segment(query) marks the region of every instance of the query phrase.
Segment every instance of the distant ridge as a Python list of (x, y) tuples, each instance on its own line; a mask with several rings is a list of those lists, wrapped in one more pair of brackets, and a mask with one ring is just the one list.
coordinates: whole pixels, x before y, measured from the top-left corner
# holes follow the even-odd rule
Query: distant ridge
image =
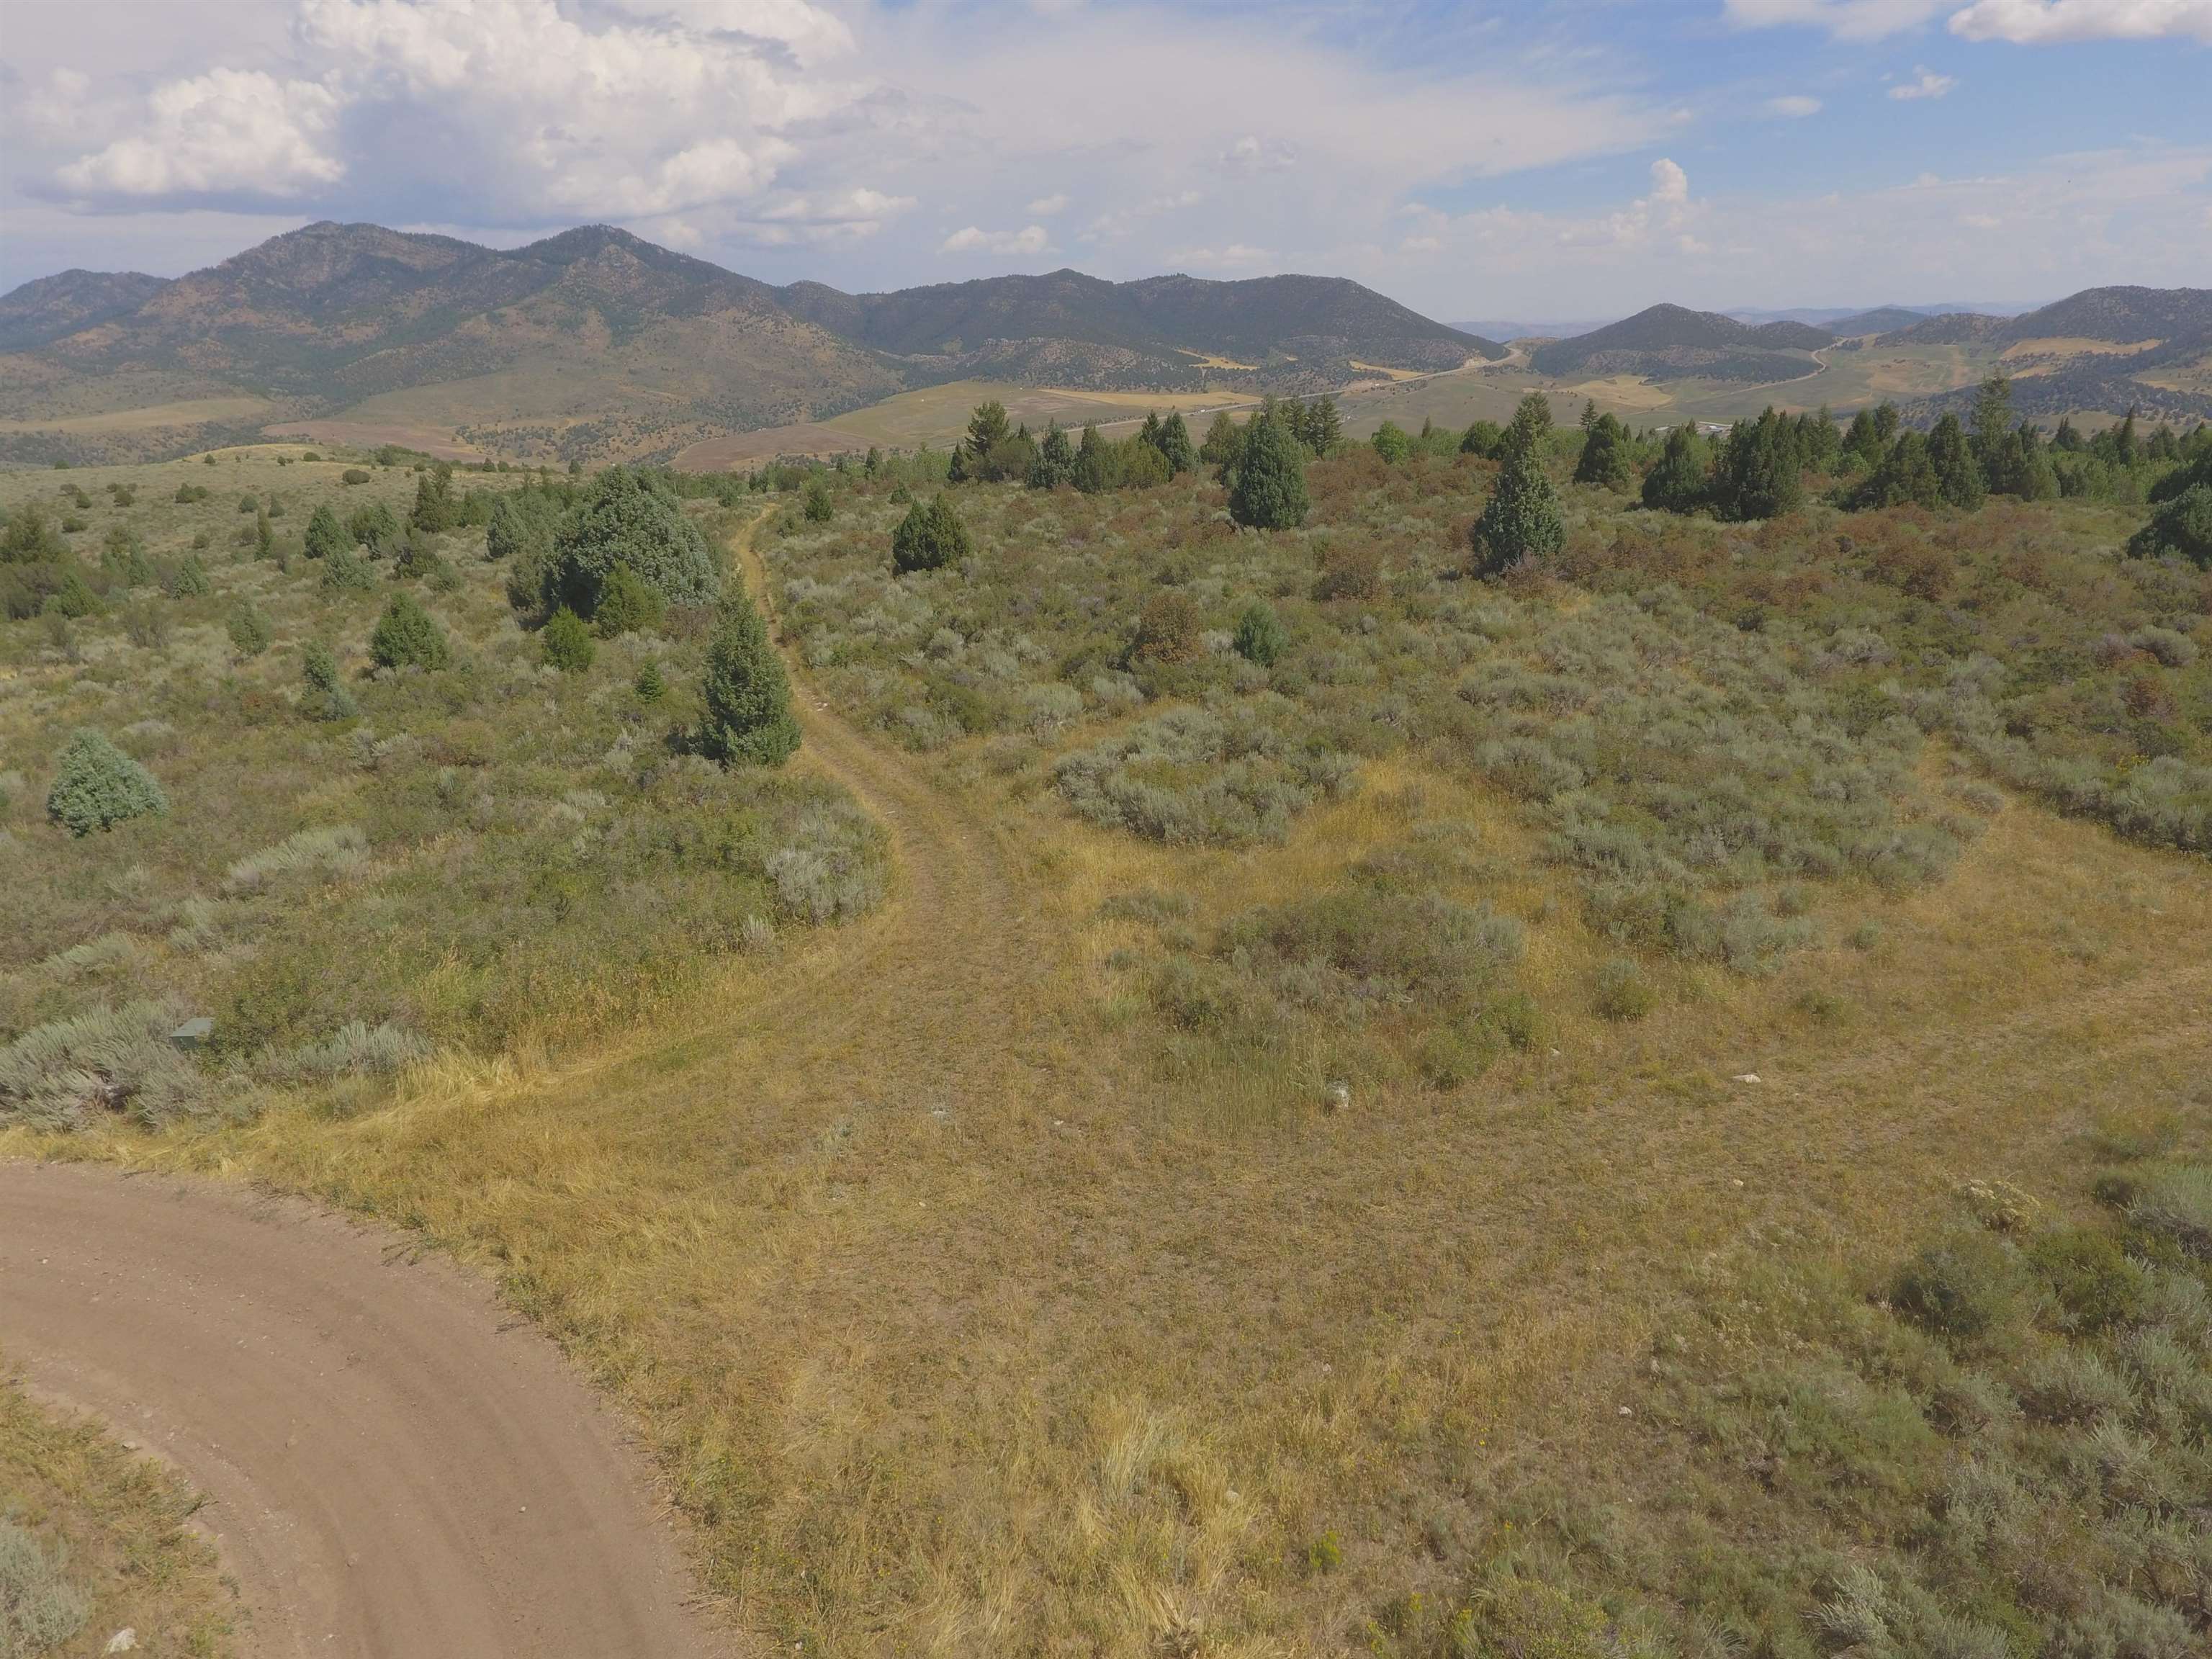
[[(322, 222), (284, 234), (173, 282), (131, 273), (62, 272), (0, 296), (0, 349), (23, 355), (0, 363), (0, 395), (27, 423), (101, 406), (179, 410), (177, 425), (126, 432), (0, 433), (0, 459), (147, 458), (254, 436), (262, 422), (344, 416), (363, 427), (404, 424), (424, 407), (461, 441), (591, 460), (664, 457), (709, 436), (823, 418), (911, 387), (980, 375), (1074, 389), (1318, 392), (1346, 384), (1366, 366), (1429, 372), (1506, 355), (1495, 341), (1438, 324), (1348, 279), (1291, 275), (1228, 282), (1174, 275), (1115, 283), (1068, 270), (859, 295), (808, 282), (777, 288), (607, 226), (582, 226), (511, 251), (377, 226)], [(261, 406), (258, 415), (193, 422), (192, 408)]]
[[(1932, 319), (1883, 336), (1877, 344), (1977, 343), (2002, 349), (2000, 362), (2013, 380), (2013, 406), (2022, 416), (2046, 420), (2077, 411), (2136, 410), (2147, 419), (2212, 418), (2212, 289), (2159, 289), (2114, 286), (2088, 289), (2011, 319), (1966, 314)], [(1905, 411), (1920, 422), (1970, 409), (1973, 390), (1968, 387), (1920, 401)]]
[(1817, 366), (1807, 353), (1834, 343), (1829, 331), (1792, 321), (1750, 325), (1718, 313), (1699, 312), (1662, 302), (1605, 328), (1539, 347), (1531, 356), (1531, 367), (1544, 375), (1603, 378), (1624, 374), (1660, 380), (1694, 377), (1757, 382), (1784, 380), (1814, 372)]

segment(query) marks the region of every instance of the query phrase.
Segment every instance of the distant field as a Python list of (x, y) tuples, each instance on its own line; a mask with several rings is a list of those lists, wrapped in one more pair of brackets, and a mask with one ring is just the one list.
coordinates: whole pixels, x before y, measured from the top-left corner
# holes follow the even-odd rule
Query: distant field
[(46, 419), (0, 417), (0, 430), (20, 431), (106, 432), (248, 420), (272, 410), (276, 406), (267, 399), (245, 394), (213, 397)]
[(1244, 407), (1257, 400), (1230, 392), (1078, 392), (986, 380), (964, 380), (908, 392), (823, 422), (810, 422), (710, 438), (684, 449), (676, 458), (677, 465), (695, 470), (716, 470), (785, 455), (829, 455), (864, 451), (871, 446), (912, 450), (926, 443), (942, 448), (957, 441), (975, 406), (996, 398), (1015, 421), (1041, 430), (1054, 420), (1068, 428), (1139, 420), (1146, 411), (1199, 411)]

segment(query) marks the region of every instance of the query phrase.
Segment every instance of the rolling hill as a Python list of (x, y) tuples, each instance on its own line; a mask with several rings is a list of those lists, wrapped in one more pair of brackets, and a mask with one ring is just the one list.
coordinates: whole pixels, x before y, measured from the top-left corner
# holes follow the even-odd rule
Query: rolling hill
[(605, 226), (581, 227), (513, 251), (369, 225), (315, 223), (176, 280), (75, 271), (25, 285), (0, 304), (0, 460), (150, 458), (254, 436), (270, 425), (353, 440), (445, 443), (529, 459), (661, 458), (708, 437), (823, 419), (913, 387), (980, 377), (1093, 390), (1192, 390), (1226, 382), (1250, 391), (1316, 391), (1344, 383), (1361, 363), (1418, 372), (1504, 355), (1495, 343), (1439, 325), (1348, 280), (1291, 276), (1224, 283), (1175, 275), (1116, 284), (1069, 270), (857, 295), (807, 282), (779, 289)]
[[(1997, 351), (1996, 362), (2013, 378), (2014, 408), (2026, 416), (2046, 421), (2082, 412), (2122, 413), (2132, 408), (2150, 419), (2212, 418), (2212, 289), (2115, 286), (2088, 289), (2010, 319), (1968, 314), (1935, 318), (1882, 337), (1877, 345), (1975, 343)], [(1972, 389), (1965, 387), (1912, 404), (1907, 416), (1923, 422), (1971, 407)]]
[(1540, 374), (1558, 377), (1606, 378), (1625, 374), (1659, 380), (1692, 378), (1759, 382), (1785, 380), (1813, 373), (1817, 366), (1806, 353), (1832, 343), (1836, 337), (1826, 330), (1790, 321), (1749, 325), (1717, 313), (1700, 312), (1662, 303), (1593, 332), (1545, 344), (1532, 353), (1531, 366)]

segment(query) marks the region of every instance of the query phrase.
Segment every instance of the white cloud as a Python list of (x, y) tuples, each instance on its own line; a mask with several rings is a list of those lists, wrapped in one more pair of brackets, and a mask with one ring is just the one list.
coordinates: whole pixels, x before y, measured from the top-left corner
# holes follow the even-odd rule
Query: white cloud
[(1231, 243), (1220, 247), (1197, 247), (1172, 251), (1164, 257), (1170, 266), (1203, 269), (1242, 268), (1275, 264), (1279, 256), (1268, 250), (1240, 243)]
[(1977, 0), (1949, 18), (1949, 32), (1969, 40), (1997, 40), (2029, 45), (2101, 40), (2191, 39), (2212, 45), (2212, 0)]
[(61, 168), (60, 179), (70, 191), (84, 195), (137, 198), (237, 194), (284, 199), (342, 179), (346, 166), (330, 148), (340, 105), (328, 88), (311, 81), (282, 81), (263, 72), (217, 69), (202, 76), (171, 82), (155, 91), (140, 130)]
[(1685, 170), (1669, 158), (1662, 158), (1651, 163), (1650, 174), (1652, 183), (1651, 199), (1658, 203), (1670, 204), (1686, 204), (1689, 198), (1688, 179)]
[(1032, 216), (1053, 216), (1066, 211), (1071, 204), (1071, 198), (1063, 191), (1030, 200), (1026, 206), (1025, 211)]
[(1794, 94), (1774, 97), (1767, 100), (1765, 106), (1769, 114), (1788, 118), (1804, 118), (1817, 113), (1824, 107), (1820, 99), (1807, 95)]
[(1798, 26), (1820, 27), (1838, 40), (1873, 40), (1921, 27), (1956, 0), (1726, 0), (1725, 13), (1730, 22), (1741, 27)]
[(1942, 98), (1956, 86), (1955, 77), (1934, 72), (1923, 66), (1916, 65), (1916, 80), (1892, 87), (1888, 94), (1893, 100), (1905, 100)]
[(948, 235), (940, 245), (942, 252), (981, 252), (1001, 256), (1025, 256), (1049, 251), (1049, 234), (1042, 225), (1031, 224), (1019, 230), (986, 231), (972, 224)]

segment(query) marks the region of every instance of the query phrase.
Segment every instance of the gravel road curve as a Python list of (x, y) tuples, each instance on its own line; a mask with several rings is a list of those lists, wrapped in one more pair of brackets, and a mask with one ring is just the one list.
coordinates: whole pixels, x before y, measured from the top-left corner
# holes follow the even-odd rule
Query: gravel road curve
[(488, 1285), (441, 1259), (415, 1260), (405, 1241), (305, 1205), (175, 1177), (19, 1162), (0, 1164), (0, 1352), (38, 1395), (95, 1411), (133, 1443), (179, 1466), (210, 1499), (202, 1512), (243, 1593), (250, 1655), (376, 1659), (704, 1659), (726, 1653), (692, 1612), (677, 1538), (609, 1416), (542, 1334), (499, 1308)]

